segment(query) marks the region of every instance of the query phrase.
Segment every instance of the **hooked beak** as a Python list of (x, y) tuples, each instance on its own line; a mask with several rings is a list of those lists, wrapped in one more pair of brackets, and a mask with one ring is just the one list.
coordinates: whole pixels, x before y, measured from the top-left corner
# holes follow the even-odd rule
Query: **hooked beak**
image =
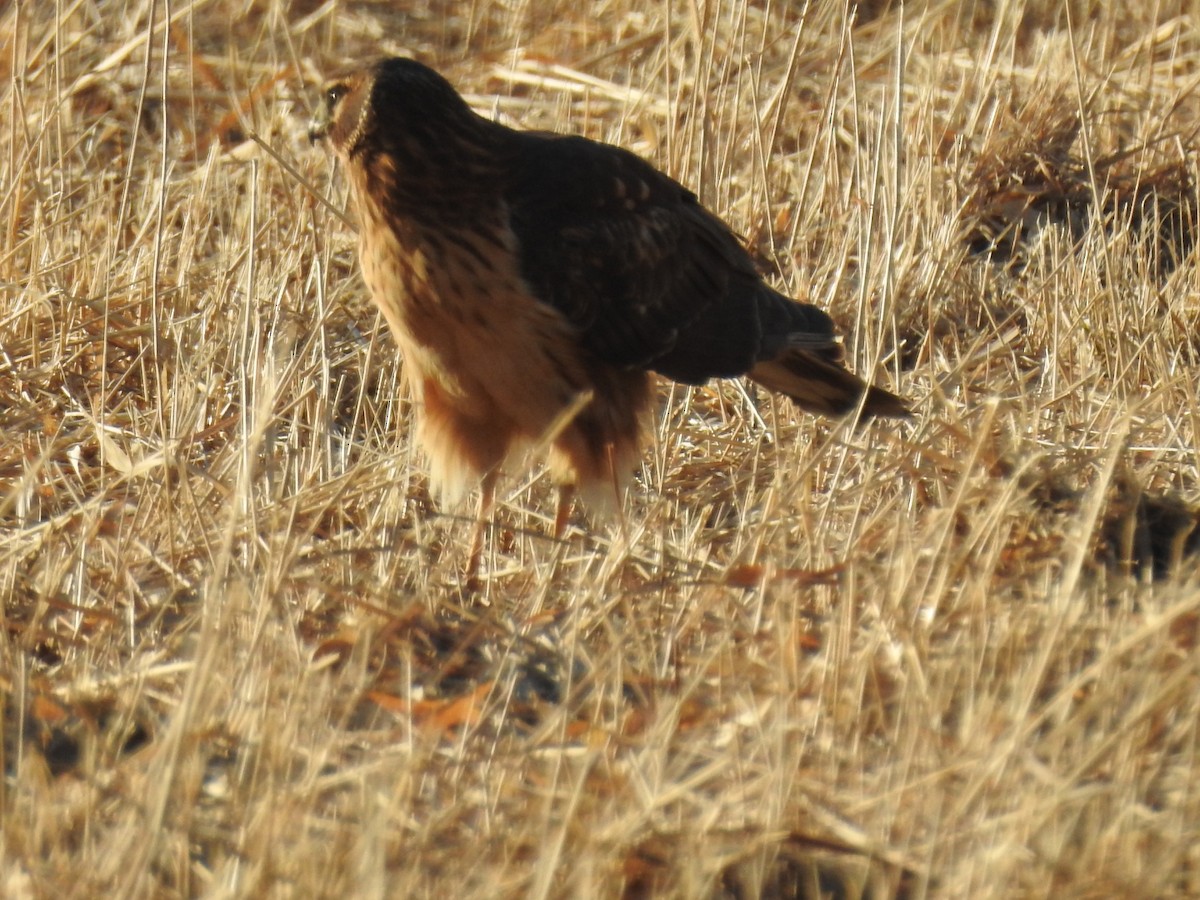
[(314, 144), (318, 141), (324, 139), (327, 135), (332, 120), (327, 104), (322, 102), (315, 113), (308, 126), (308, 137), (310, 144)]

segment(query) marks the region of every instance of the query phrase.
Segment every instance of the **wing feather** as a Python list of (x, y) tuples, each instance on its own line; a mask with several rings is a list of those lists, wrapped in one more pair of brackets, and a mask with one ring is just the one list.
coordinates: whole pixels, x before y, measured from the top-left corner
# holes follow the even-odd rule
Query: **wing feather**
[(505, 196), (511, 227), (518, 244), (522, 274), (537, 299), (556, 308), (576, 329), (581, 346), (607, 365), (648, 368), (679, 382), (701, 384), (712, 378), (746, 375), (812, 411), (838, 415), (854, 410), (865, 391), (864, 415), (906, 416), (908, 409), (900, 398), (867, 384), (844, 368), (831, 317), (817, 307), (792, 300), (763, 283), (750, 258), (728, 227), (699, 204), (695, 195), (630, 152), (577, 137), (514, 132)]
[(581, 343), (607, 364), (651, 368), (677, 380), (699, 383), (715, 376), (743, 374), (754, 365), (765, 337), (755, 292), (763, 287), (748, 255), (725, 224), (702, 208), (693, 194), (628, 151), (576, 137), (523, 133), (514, 149), (513, 179), (506, 194), (511, 225), (519, 243), (523, 274), (540, 300), (554, 306), (579, 329)]

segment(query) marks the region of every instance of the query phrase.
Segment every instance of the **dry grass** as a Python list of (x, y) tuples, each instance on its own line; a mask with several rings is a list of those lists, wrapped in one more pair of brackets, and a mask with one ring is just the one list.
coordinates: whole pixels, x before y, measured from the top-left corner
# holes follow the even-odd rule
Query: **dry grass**
[[(16, 3), (0, 11), (0, 678), (5, 689), (0, 890), (6, 896), (691, 896), (1182, 897), (1200, 894), (1198, 471), (1197, 125), (1200, 39), (1185, 4), (1023, 2), (864, 4), (853, 19), (840, 2), (430, 3), (217, 1)], [(523, 126), (580, 132), (633, 147), (691, 186), (745, 236), (773, 279), (836, 313), (856, 367), (916, 398), (916, 423), (859, 429), (812, 419), (738, 384), (663, 389), (663, 411), (620, 528), (578, 524), (563, 546), (545, 538), (553, 500), (545, 477), (513, 474), (497, 516), (480, 603), (458, 589), (469, 521), (428, 501), (395, 349), (357, 279), (352, 231), (305, 186), (344, 204), (344, 184), (301, 134), (321, 75), (381, 52), (414, 54), (442, 68), (481, 109)]]

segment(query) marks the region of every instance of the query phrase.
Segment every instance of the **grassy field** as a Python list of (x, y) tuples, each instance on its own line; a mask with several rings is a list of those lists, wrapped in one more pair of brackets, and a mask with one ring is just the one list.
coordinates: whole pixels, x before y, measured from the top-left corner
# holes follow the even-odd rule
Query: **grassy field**
[[(18, 0), (0, 9), (0, 674), (4, 697), (0, 893), (7, 897), (704, 897), (1192, 897), (1200, 895), (1200, 576), (1198, 186), (1200, 43), (1192, 4), (1005, 2), (779, 2), (271, 2), (267, 0)], [(441, 69), (480, 111), (514, 125), (584, 134), (631, 147), (684, 183), (743, 235), (771, 282), (834, 313), (853, 367), (913, 400), (915, 420), (862, 427), (807, 417), (746, 383), (661, 387), (661, 411), (619, 521), (591, 521), (578, 510), (566, 541), (552, 541), (553, 487), (538, 469), (507, 473), (477, 595), (461, 588), (472, 508), (440, 509), (430, 500), (397, 350), (360, 281), (344, 180), (303, 134), (322, 78), (372, 56), (410, 54)]]

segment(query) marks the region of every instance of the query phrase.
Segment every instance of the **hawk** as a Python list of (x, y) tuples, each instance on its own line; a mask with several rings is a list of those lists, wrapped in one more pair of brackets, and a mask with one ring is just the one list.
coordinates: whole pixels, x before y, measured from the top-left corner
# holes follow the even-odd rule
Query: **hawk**
[(481, 492), (468, 570), (475, 574), (500, 468), (512, 455), (546, 447), (551, 474), (560, 488), (554, 534), (561, 537), (576, 488), (590, 503), (612, 501), (640, 455), (640, 427), (652, 404), (652, 372), (689, 385), (743, 375), (816, 414), (908, 417), (906, 402), (846, 370), (831, 318), (814, 306), (794, 301), (766, 285), (733, 232), (687, 189), (628, 150), (576, 136), (514, 130), (475, 113), (442, 75), (410, 58), (388, 58), (326, 85), (308, 134), (311, 140), (327, 139), (345, 170), (358, 216), (361, 272), (401, 351), (418, 411), (418, 441), (429, 461), (431, 488), (447, 502), (479, 484)]

